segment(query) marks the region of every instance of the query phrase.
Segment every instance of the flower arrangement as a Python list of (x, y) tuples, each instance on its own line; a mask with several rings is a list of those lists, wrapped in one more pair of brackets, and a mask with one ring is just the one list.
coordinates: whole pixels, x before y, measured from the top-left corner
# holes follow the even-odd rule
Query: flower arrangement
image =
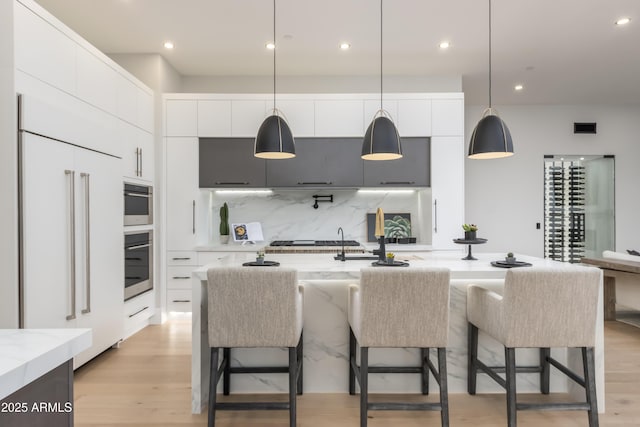
[(395, 254), (393, 252), (390, 252), (386, 253), (386, 260), (388, 264), (393, 264), (394, 262)]
[(510, 252), (506, 254), (505, 261), (508, 263), (515, 263), (516, 259), (513, 253), (514, 252)]
[(478, 229), (477, 225), (473, 224), (463, 224), (462, 227), (465, 232), (473, 232), (478, 230)]
[(473, 224), (463, 224), (462, 227), (464, 231), (465, 240), (475, 240), (476, 238), (476, 233), (478, 229), (477, 225)]
[(260, 250), (256, 252), (256, 262), (260, 264), (262, 264), (264, 261), (265, 254), (264, 250)]

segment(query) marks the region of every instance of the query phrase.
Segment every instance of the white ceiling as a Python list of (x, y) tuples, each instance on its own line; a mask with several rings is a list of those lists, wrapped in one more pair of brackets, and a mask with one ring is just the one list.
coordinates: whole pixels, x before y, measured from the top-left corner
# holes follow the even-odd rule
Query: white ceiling
[[(492, 0), (493, 30), (493, 104), (640, 103), (640, 0)], [(36, 0), (45, 8), (105, 53), (160, 53), (184, 76), (272, 76), (272, 52), (265, 49), (265, 42), (272, 40), (273, 24), (272, 0)], [(405, 76), (461, 76), (467, 104), (486, 104), (488, 100), (488, 0), (387, 0), (384, 4), (384, 75)], [(380, 10), (376, 0), (277, 0), (278, 75), (305, 76), (379, 76)], [(617, 18), (630, 16), (633, 22), (623, 27), (614, 24)], [(442, 51), (437, 46), (443, 39), (452, 42), (450, 50)], [(172, 40), (176, 47), (172, 52), (162, 48), (164, 40)], [(351, 42), (352, 48), (345, 52), (338, 48), (341, 41)], [(521, 82), (526, 88), (517, 94), (512, 88)]]

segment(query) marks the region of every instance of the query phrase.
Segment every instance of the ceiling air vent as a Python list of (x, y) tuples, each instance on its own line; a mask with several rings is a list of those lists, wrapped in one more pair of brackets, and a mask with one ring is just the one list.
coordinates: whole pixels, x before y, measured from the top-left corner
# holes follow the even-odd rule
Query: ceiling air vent
[(596, 134), (596, 123), (584, 123), (574, 122), (574, 134)]

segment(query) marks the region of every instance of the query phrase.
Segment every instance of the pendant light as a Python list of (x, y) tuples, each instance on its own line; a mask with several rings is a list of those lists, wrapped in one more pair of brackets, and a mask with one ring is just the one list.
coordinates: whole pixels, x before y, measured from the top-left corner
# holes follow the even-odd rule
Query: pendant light
[(402, 158), (402, 153), (400, 139), (397, 129), (393, 122), (389, 113), (383, 109), (383, 42), (383, 1), (380, 0), (380, 108), (374, 116), (373, 120), (367, 129), (363, 142), (361, 157), (366, 160), (392, 160)]
[[(266, 159), (286, 159), (295, 157), (295, 142), (291, 131), (281, 111), (276, 108), (276, 47), (273, 50), (273, 108), (270, 116), (265, 119), (258, 130), (254, 145), (254, 156)], [(273, 0), (273, 43), (276, 44), (276, 0)]]
[(491, 0), (489, 0), (489, 107), (483, 112), (483, 116), (474, 129), (470, 141), (468, 157), (472, 159), (491, 159), (508, 157), (514, 154), (512, 139), (508, 127), (498, 115), (496, 110), (492, 108), (491, 99), (491, 21)]

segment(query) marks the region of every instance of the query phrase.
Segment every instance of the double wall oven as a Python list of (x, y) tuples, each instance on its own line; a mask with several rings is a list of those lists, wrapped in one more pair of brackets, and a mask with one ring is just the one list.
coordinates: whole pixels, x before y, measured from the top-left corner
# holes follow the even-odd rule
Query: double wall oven
[[(153, 230), (139, 230), (140, 227), (126, 227), (124, 235), (124, 297), (125, 301), (153, 289)], [(128, 183), (124, 183), (124, 226), (149, 226), (153, 224), (153, 191), (151, 186)]]

